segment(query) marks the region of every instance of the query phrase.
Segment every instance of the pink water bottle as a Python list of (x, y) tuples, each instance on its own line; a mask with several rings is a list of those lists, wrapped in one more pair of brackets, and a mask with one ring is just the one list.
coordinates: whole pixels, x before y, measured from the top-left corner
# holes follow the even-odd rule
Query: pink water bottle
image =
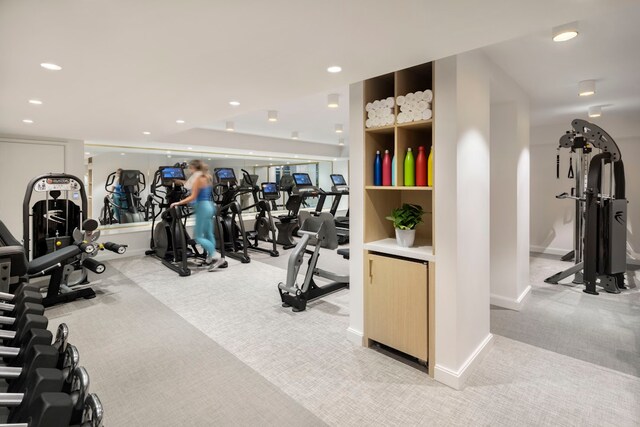
[(392, 162), (389, 150), (385, 150), (382, 166), (382, 186), (391, 186), (392, 182), (391, 174), (392, 172), (392, 167), (391, 162)]

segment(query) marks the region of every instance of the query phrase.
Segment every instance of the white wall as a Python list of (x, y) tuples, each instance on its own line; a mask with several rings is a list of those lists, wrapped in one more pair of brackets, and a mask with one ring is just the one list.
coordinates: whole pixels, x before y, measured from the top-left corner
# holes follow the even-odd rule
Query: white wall
[(456, 388), (462, 388), (472, 366), (487, 349), (492, 337), (489, 331), (490, 239), (490, 81), (489, 61), (480, 52), (476, 51), (436, 61), (434, 70), (435, 82), (434, 94), (438, 124), (435, 128), (436, 153), (434, 183), (435, 187), (436, 301), (436, 354), (435, 379)]
[[(84, 174), (83, 157), (83, 142), (74, 140), (58, 140), (47, 138), (40, 138), (17, 136), (0, 136), (0, 181), (7, 184), (0, 187), (0, 218), (9, 228), (16, 238), (22, 239), (22, 205), (27, 185), (30, 180), (38, 175), (51, 172), (62, 172), (75, 175), (82, 180)], [(38, 194), (34, 194), (31, 200), (35, 201), (39, 200)]]
[[(573, 249), (573, 240), (574, 202), (569, 200), (556, 200), (555, 196), (563, 192), (569, 192), (574, 185), (574, 180), (567, 178), (569, 163), (568, 150), (561, 150), (561, 159), (560, 180), (556, 179), (556, 150), (560, 136), (571, 127), (569, 122), (564, 126), (532, 127), (531, 166), (531, 250), (538, 252), (544, 252), (557, 255), (564, 254)], [(625, 164), (626, 186), (626, 195), (628, 202), (628, 254), (630, 262), (638, 263), (640, 259), (640, 190), (640, 169), (636, 165), (640, 155), (640, 137), (616, 138), (615, 128), (604, 128), (615, 140), (620, 148)]]

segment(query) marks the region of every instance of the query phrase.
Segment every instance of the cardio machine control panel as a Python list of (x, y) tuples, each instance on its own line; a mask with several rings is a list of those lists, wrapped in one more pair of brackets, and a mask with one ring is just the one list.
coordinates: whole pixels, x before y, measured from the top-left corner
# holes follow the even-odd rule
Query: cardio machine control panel
[(33, 188), (37, 192), (62, 191), (77, 191), (80, 189), (80, 185), (75, 179), (69, 178), (42, 178), (37, 182)]
[(279, 190), (277, 184), (274, 182), (263, 182), (261, 186), (262, 195), (264, 200), (272, 201), (279, 200), (280, 196)]
[(164, 186), (170, 186), (173, 184), (173, 180), (179, 179), (180, 180), (185, 180), (186, 178), (183, 169), (179, 167), (165, 166), (160, 168), (160, 174), (163, 187)]
[(349, 186), (348, 186), (344, 177), (342, 174), (331, 174), (330, 177), (333, 185), (332, 187), (332, 191), (334, 192), (347, 193), (348, 195), (349, 190)]
[(231, 168), (215, 168), (214, 171), (215, 176), (219, 184), (236, 185), (237, 183), (237, 179), (234, 170)]
[(314, 186), (308, 173), (294, 173), (293, 176), (296, 185), (295, 188), (295, 192), (303, 196), (317, 196), (321, 191), (318, 187)]

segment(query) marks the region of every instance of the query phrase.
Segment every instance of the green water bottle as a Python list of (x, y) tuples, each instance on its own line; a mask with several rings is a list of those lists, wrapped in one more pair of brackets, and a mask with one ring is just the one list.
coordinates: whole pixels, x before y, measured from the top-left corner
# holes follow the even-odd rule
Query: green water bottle
[(407, 148), (407, 153), (404, 160), (404, 186), (415, 186), (415, 160), (411, 148)]

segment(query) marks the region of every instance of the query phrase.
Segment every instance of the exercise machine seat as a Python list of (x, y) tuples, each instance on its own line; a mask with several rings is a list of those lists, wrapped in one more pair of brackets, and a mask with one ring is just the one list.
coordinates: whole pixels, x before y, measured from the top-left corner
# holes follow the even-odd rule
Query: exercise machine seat
[(344, 249), (340, 249), (336, 252), (340, 255), (344, 257), (342, 258), (349, 259), (350, 253), (349, 247)]
[[(300, 229), (302, 231), (318, 233), (320, 240), (320, 247), (332, 250), (338, 249), (338, 243), (337, 232), (333, 217), (330, 213), (323, 212), (318, 216), (310, 216), (305, 219)], [(311, 245), (317, 245), (316, 239), (311, 239)]]
[(42, 272), (59, 263), (61, 263), (80, 254), (81, 252), (80, 248), (74, 244), (60, 249), (32, 260), (28, 265), (27, 274), (32, 275)]

